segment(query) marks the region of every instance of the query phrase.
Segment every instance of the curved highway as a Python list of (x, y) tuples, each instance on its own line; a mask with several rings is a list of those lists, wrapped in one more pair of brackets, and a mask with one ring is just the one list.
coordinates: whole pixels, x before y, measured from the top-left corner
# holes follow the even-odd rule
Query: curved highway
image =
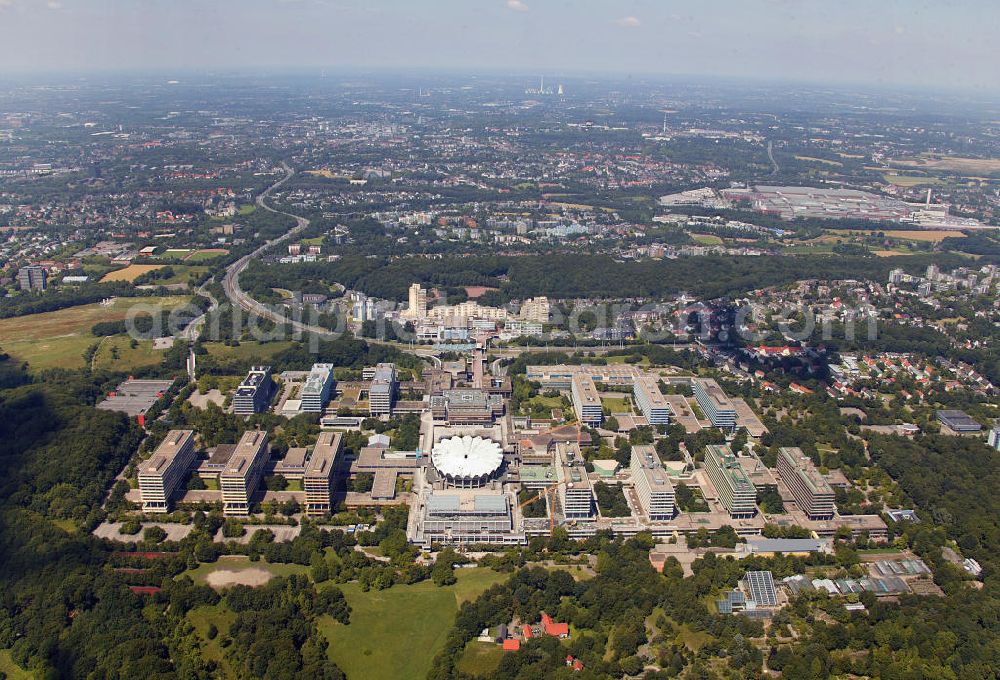
[[(297, 225), (278, 238), (266, 242), (252, 252), (230, 265), (221, 283), (229, 300), (235, 305), (252, 314), (268, 319), (277, 324), (291, 326), (294, 332), (311, 333), (330, 340), (339, 337), (339, 333), (291, 319), (279, 311), (269, 308), (248, 295), (239, 285), (239, 276), (246, 268), (251, 260), (258, 259), (269, 249), (299, 234), (309, 226), (310, 220), (303, 217), (272, 208), (265, 201), (268, 196), (294, 176), (295, 171), (284, 162), (282, 162), (286, 175), (259, 195), (256, 199), (257, 206), (272, 213), (284, 215), (295, 218)], [(402, 343), (396, 343), (364, 338), (368, 343), (392, 346), (424, 358), (428, 358), (441, 365), (433, 349), (412, 348)]]
[(268, 206), (264, 199), (294, 176), (295, 171), (282, 161), (286, 175), (255, 198), (257, 206), (272, 213), (284, 215), (294, 218), (298, 224), (283, 235), (271, 241), (267, 241), (252, 252), (236, 261), (230, 266), (221, 282), (227, 296), (233, 304), (254, 315), (268, 319), (277, 324), (290, 324), (294, 331), (313, 333), (323, 336), (332, 336), (331, 331), (290, 319), (283, 314), (271, 309), (252, 298), (239, 287), (239, 276), (246, 268), (251, 260), (258, 259), (270, 248), (283, 242), (299, 234), (309, 226), (310, 221), (303, 217), (277, 210)]
[[(259, 195), (256, 199), (257, 206), (272, 213), (289, 216), (296, 220), (296, 226), (278, 238), (266, 242), (247, 255), (230, 265), (221, 283), (228, 298), (233, 304), (250, 313), (270, 320), (276, 324), (291, 326), (294, 332), (309, 333), (330, 339), (338, 337), (339, 333), (288, 318), (282, 312), (268, 307), (249, 296), (239, 285), (239, 276), (253, 259), (259, 259), (268, 249), (294, 237), (309, 226), (310, 221), (306, 218), (272, 208), (266, 202), (267, 197), (294, 176), (295, 171), (284, 162), (282, 162), (286, 175)], [(601, 354), (612, 350), (630, 346), (630, 344), (599, 347), (503, 347), (502, 354), (508, 357), (526, 352), (549, 350), (573, 352), (579, 350)], [(440, 362), (434, 349), (413, 347), (404, 343), (365, 338), (366, 342), (394, 347), (432, 361), (440, 367)]]

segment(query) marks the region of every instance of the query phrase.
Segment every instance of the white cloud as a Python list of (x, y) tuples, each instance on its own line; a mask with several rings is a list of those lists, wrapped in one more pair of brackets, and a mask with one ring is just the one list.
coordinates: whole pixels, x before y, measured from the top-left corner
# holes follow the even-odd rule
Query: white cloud
[(63, 3), (57, 0), (49, 0), (47, 3), (47, 7), (52, 10), (59, 10), (63, 8)]
[(640, 26), (641, 24), (640, 20), (634, 16), (626, 16), (616, 20), (615, 23), (620, 26), (626, 28), (635, 28)]
[(529, 11), (529, 7), (521, 0), (507, 0), (506, 5), (508, 9), (515, 11), (521, 12), (525, 12)]

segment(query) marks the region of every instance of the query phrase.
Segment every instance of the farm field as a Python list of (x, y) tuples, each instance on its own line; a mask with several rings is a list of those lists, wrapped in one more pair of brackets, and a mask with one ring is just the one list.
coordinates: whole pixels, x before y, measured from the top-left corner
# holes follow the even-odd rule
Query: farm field
[(398, 585), (383, 591), (362, 592), (358, 583), (340, 585), (352, 609), (350, 625), (344, 626), (327, 617), (320, 618), (320, 629), (330, 642), (329, 654), (351, 680), (396, 680), (400, 678), (421, 678), (426, 676), (433, 658), (441, 648), (461, 602), (475, 598), (490, 586), (505, 580), (506, 576), (488, 569), (456, 569), (457, 584), (442, 588), (428, 581), (412, 585)]
[(143, 274), (163, 267), (165, 265), (143, 264), (133, 264), (121, 269), (109, 272), (101, 278), (101, 282), (120, 281), (126, 281), (131, 282)]
[(19, 360), (28, 362), (34, 370), (56, 367), (77, 368), (82, 367), (84, 363), (82, 355), (87, 348), (100, 340), (91, 334), (90, 330), (93, 325), (102, 321), (126, 320), (130, 306), (138, 304), (149, 305), (170, 309), (189, 301), (187, 296), (169, 296), (156, 298), (117, 298), (109, 307), (98, 303), (67, 308), (60, 310), (0, 320), (0, 348)]

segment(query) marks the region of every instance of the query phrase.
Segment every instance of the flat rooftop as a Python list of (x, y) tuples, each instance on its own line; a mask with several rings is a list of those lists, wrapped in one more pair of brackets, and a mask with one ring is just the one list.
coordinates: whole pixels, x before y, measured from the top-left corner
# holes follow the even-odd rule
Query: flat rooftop
[(651, 408), (661, 408), (668, 407), (667, 403), (659, 388), (658, 380), (655, 376), (647, 375), (641, 375), (636, 378), (634, 384), (634, 388), (642, 392), (645, 396)]
[(132, 417), (144, 414), (173, 384), (173, 380), (126, 380), (119, 385), (114, 393), (97, 405), (97, 409), (122, 412)]
[(732, 402), (715, 380), (711, 379), (695, 379), (693, 382), (701, 387), (705, 394), (715, 403), (717, 410), (725, 410), (736, 411)]
[(706, 456), (712, 456), (716, 459), (720, 467), (731, 479), (736, 490), (740, 490), (753, 491), (755, 487), (750, 480), (738, 459), (727, 446), (709, 445), (706, 448)]
[(222, 472), (222, 476), (230, 476), (245, 477), (258, 452), (264, 447), (266, 456), (267, 432), (260, 430), (251, 430), (243, 434), (225, 468)]
[(813, 493), (833, 495), (833, 490), (826, 479), (815, 466), (810, 458), (798, 447), (781, 447), (778, 454), (783, 456), (806, 482)]
[(138, 474), (160, 475), (167, 468), (181, 450), (186, 446), (189, 441), (193, 440), (194, 434), (193, 430), (170, 430), (156, 449), (151, 457), (142, 464)]
[(337, 455), (341, 448), (342, 436), (341, 432), (321, 432), (306, 466), (305, 473), (306, 477), (329, 477), (334, 466)]

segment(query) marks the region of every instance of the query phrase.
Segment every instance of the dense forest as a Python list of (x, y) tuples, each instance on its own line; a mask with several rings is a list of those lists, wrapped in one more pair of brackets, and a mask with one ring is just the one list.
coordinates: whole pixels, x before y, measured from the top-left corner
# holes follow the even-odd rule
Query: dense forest
[[(684, 291), (707, 299), (744, 294), (748, 290), (782, 284), (809, 278), (886, 280), (889, 271), (899, 266), (912, 273), (923, 272), (930, 260), (922, 255), (880, 258), (848, 256), (804, 256), (774, 257), (711, 256), (658, 261), (619, 262), (605, 255), (549, 255), (513, 257), (427, 258), (411, 257), (392, 260), (383, 258), (345, 257), (334, 261), (285, 265), (253, 264), (240, 277), (246, 290), (271, 287), (296, 289), (302, 280), (338, 283), (373, 296), (402, 302), (407, 299), (407, 288), (414, 282), (447, 289), (475, 285), (498, 287), (504, 301), (542, 295), (559, 298), (593, 297), (598, 298), (667, 297)], [(962, 261), (959, 256), (936, 255), (934, 261), (944, 268)]]

